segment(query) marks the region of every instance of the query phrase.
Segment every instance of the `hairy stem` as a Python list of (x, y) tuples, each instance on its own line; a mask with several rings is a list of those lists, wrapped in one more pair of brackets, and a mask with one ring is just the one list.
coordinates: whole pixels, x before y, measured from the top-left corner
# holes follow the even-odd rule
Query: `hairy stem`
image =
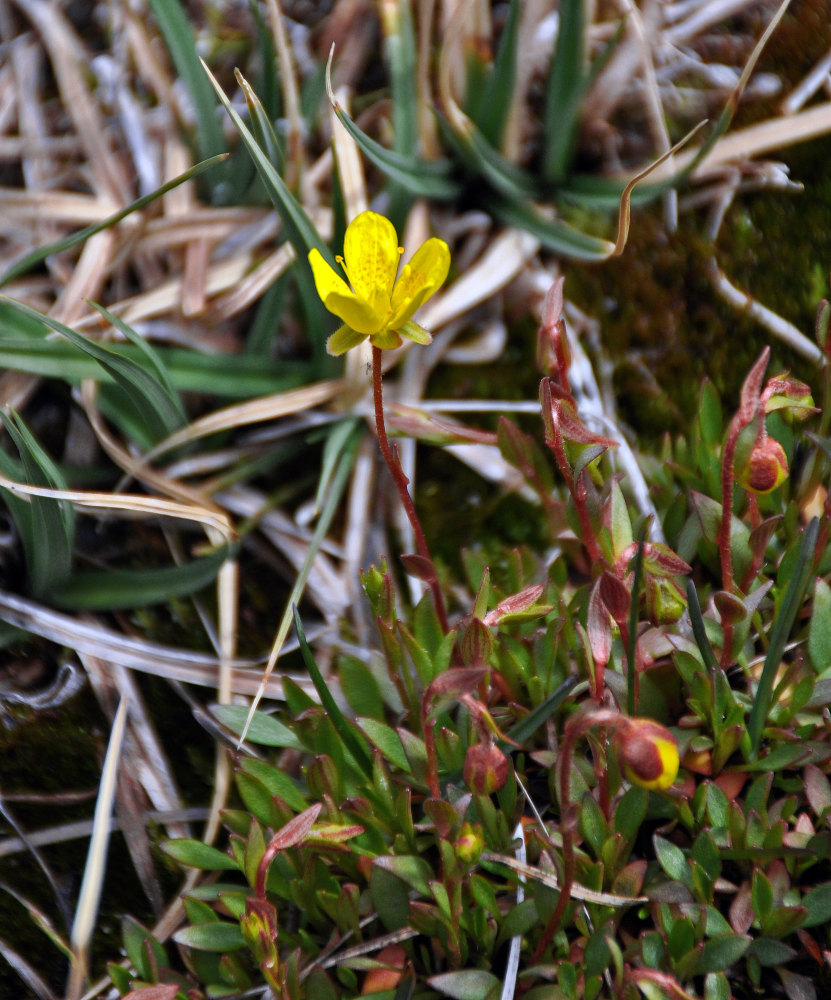
[(373, 395), (377, 435), (382, 455), (395, 484), (402, 504), (413, 531), (418, 553), (431, 569), (427, 581), (431, 591), (437, 616), (443, 632), (449, 632), (449, 625), (443, 595), (439, 586), (434, 566), (420, 521), (408, 489), (409, 482), (390, 446), (386, 431), (383, 404), (382, 371), (382, 353), (380, 348), (372, 346), (373, 370)]

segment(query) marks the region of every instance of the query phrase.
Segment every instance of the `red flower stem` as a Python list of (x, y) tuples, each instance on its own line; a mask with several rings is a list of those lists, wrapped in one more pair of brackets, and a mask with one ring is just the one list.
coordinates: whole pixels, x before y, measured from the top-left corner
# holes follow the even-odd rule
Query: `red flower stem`
[(382, 371), (382, 349), (372, 345), (373, 373), (373, 393), (377, 435), (382, 455), (393, 479), (406, 514), (413, 531), (418, 553), (430, 565), (430, 577), (427, 581), (432, 594), (436, 612), (441, 628), (445, 634), (450, 631), (443, 595), (439, 586), (434, 566), (420, 521), (408, 489), (409, 482), (396, 456), (392, 453), (386, 431), (383, 404)]

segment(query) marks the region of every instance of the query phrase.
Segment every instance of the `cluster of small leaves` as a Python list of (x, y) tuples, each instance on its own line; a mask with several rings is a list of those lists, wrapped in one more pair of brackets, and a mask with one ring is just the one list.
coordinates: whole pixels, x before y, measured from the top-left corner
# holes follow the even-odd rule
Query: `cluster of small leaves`
[[(646, 542), (625, 482), (608, 473), (608, 441), (594, 440), (573, 405), (555, 291), (542, 330), (548, 367), (542, 394), (551, 464), (533, 439), (503, 421), (501, 447), (526, 477), (556, 499), (547, 509), (560, 556), (549, 568), (529, 552), (514, 551), (494, 575), (473, 550), (465, 555), (473, 603), (452, 632), (443, 634), (428, 594), (407, 618), (396, 605), (393, 582), (384, 565), (367, 571), (363, 582), (380, 641), (366, 656), (342, 653), (334, 673), (346, 704), (335, 699), (298, 630), (319, 702), (287, 680), (285, 716), (255, 714), (247, 743), (300, 757), (299, 770), (241, 751), (235, 756), (239, 807), (226, 811), (227, 851), (180, 839), (164, 849), (182, 864), (218, 874), (186, 896), (187, 925), (175, 935), (190, 976), (209, 996), (230, 996), (266, 981), (279, 997), (453, 997), (476, 1000), (500, 997), (506, 977), (535, 1000), (629, 997), (729, 1000), (735, 989), (780, 989), (792, 1000), (820, 996), (816, 985), (828, 981), (831, 916), (831, 743), (823, 716), (831, 683), (831, 556), (825, 531), (803, 525), (825, 496), (828, 379), (816, 426), (768, 415), (765, 432), (777, 436), (790, 465), (798, 442), (808, 451), (800, 473), (763, 496), (732, 487), (731, 556), (741, 585), (719, 590), (724, 455), (729, 437), (715, 392), (705, 384), (697, 424), (648, 473), (667, 542)], [(612, 742), (586, 721), (592, 711), (602, 724), (634, 697), (637, 714), (668, 723), (679, 744), (682, 770), (673, 790), (657, 794), (623, 780)], [(123, 994), (154, 984), (182, 985), (157, 944), (146, 938), (131, 972), (113, 972)], [(778, 628), (794, 601), (801, 613), (789, 619), (786, 651), (779, 649), (758, 747), (747, 734)], [(243, 732), (248, 710), (223, 705), (215, 716), (235, 733)], [(673, 601), (656, 605), (648, 580), (673, 581)], [(564, 864), (566, 838), (575, 844), (573, 872)], [(576, 724), (585, 738), (571, 757)], [(565, 487), (552, 483), (551, 467), (559, 467)], [(565, 879), (572, 888), (568, 900), (558, 899)], [(726, 636), (730, 668), (721, 668)]]

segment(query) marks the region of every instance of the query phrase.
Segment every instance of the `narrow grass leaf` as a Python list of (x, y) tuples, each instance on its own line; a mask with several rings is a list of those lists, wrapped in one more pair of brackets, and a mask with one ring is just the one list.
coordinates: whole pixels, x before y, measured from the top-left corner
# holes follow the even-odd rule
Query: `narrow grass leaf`
[[(2, 495), (19, 531), (25, 554), (29, 589), (36, 599), (50, 598), (54, 591), (65, 583), (71, 571), (75, 529), (74, 511), (69, 503), (46, 497), (33, 496), (25, 498), (3, 489)], [(1, 412), (0, 417), (21, 458), (21, 464), (15, 462), (0, 451), (0, 470), (10, 478), (54, 489), (66, 489), (66, 482), (60, 470), (42, 448), (18, 414)]]
[(339, 708), (315, 661), (307, 641), (296, 605), (293, 610), (295, 630), (297, 634), (302, 658), (320, 698), (321, 703), (328, 714), (344, 745), (367, 776), (372, 775), (372, 756), (368, 746), (364, 739), (358, 735), (360, 731), (350, 724)]
[(58, 241), (52, 242), (29, 253), (13, 264), (0, 276), (0, 288), (26, 273), (49, 257), (56, 255), (74, 246), (84, 242), (92, 236), (106, 229), (111, 228), (135, 212), (140, 211), (173, 189), (225, 161), (229, 154), (221, 153), (197, 164), (149, 194), (143, 196), (99, 223), (92, 224)]
[(820, 526), (819, 519), (814, 516), (804, 533), (796, 564), (774, 625), (748, 723), (751, 759), (756, 758), (760, 746), (763, 727), (770, 709), (774, 682), (788, 638), (802, 603), (813, 569), (814, 555)]
[(584, 0), (562, 0), (559, 9), (558, 32), (546, 86), (543, 173), (548, 182), (558, 184), (566, 178), (572, 159), (578, 131), (580, 103), (585, 91), (587, 26), (586, 12)]
[(232, 555), (229, 546), (223, 546), (212, 553), (181, 565), (139, 570), (111, 568), (99, 571), (77, 572), (63, 585), (54, 587), (50, 593), (51, 600), (56, 606), (78, 610), (127, 610), (166, 602), (171, 599), (189, 595), (214, 582), (222, 565)]
[(531, 203), (505, 200), (494, 200), (490, 206), (492, 212), (502, 223), (524, 230), (538, 239), (547, 249), (576, 260), (599, 261), (610, 258), (616, 246), (609, 241), (589, 235), (575, 229), (560, 219), (547, 217), (540, 213)]
[(449, 160), (428, 161), (402, 155), (398, 152), (389, 150), (368, 136), (358, 127), (336, 99), (331, 83), (331, 69), (332, 53), (326, 70), (327, 95), (335, 115), (369, 160), (391, 180), (396, 182), (416, 196), (437, 200), (448, 200), (457, 196), (461, 187), (452, 177), (452, 166)]
[(124, 394), (155, 440), (160, 440), (182, 426), (184, 419), (180, 409), (171, 400), (164, 388), (153, 375), (141, 364), (87, 338), (54, 318), (41, 314), (23, 303), (13, 302), (14, 307), (31, 318), (37, 319), (67, 339), (74, 346), (93, 358), (108, 375), (120, 386)]
[(712, 674), (719, 670), (720, 666), (708, 638), (694, 582), (691, 578), (687, 583), (686, 591), (687, 593), (688, 607), (693, 635), (704, 663)]
[(154, 13), (179, 77), (190, 95), (196, 116), (196, 139), (200, 155), (204, 158), (223, 152), (226, 148), (221, 125), (216, 116), (215, 105), (210, 87), (201, 69), (191, 25), (183, 7), (177, 0), (150, 0), (150, 5)]
[(504, 752), (509, 752), (511, 748), (511, 742), (521, 744), (531, 737), (564, 702), (578, 682), (578, 677), (574, 675), (569, 677), (544, 701), (529, 713), (506, 734), (508, 738), (505, 743), (500, 745)]
[(487, 141), (496, 148), (500, 148), (515, 90), (519, 31), (522, 6), (519, 0), (511, 0), (497, 51), (486, 84), (481, 90), (480, 96), (471, 110), (471, 117)]

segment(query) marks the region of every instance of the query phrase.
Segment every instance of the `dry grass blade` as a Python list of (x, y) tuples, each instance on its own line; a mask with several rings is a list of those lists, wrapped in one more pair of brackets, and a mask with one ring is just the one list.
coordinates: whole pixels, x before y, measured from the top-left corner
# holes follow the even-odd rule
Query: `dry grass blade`
[(105, 870), (110, 832), (110, 819), (116, 794), (117, 778), (127, 720), (128, 700), (122, 697), (114, 719), (102, 772), (99, 794), (96, 804), (92, 834), (74, 922), (70, 939), (73, 957), (67, 990), (67, 1000), (77, 1000), (81, 996), (88, 972), (90, 944), (97, 917)]
[[(556, 874), (552, 871), (544, 870), (524, 863), (511, 856), (498, 854), (486, 850), (481, 854), (481, 859), (490, 863), (502, 865), (522, 876), (533, 880), (554, 889), (559, 889), (559, 884)], [(640, 896), (636, 897), (620, 896), (591, 890), (578, 884), (574, 884), (571, 889), (572, 898), (605, 906), (611, 906), (617, 908), (648, 901), (647, 897)]]

